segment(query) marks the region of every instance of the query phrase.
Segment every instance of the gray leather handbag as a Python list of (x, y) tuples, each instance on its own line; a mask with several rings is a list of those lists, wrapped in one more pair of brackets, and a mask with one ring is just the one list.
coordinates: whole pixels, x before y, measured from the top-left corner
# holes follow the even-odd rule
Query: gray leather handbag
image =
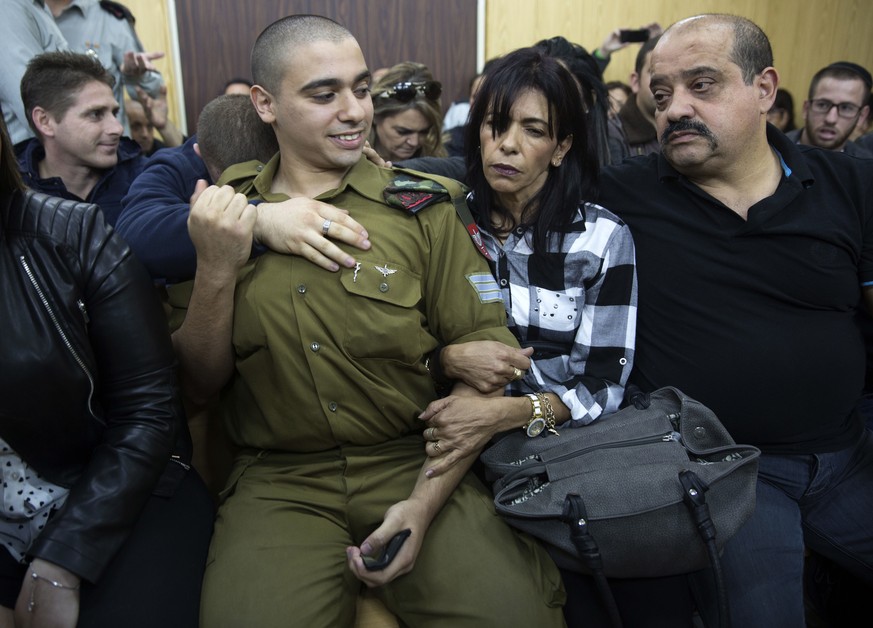
[(555, 434), (529, 438), (521, 429), (501, 437), (481, 454), (487, 477), (493, 484), (495, 508), (507, 523), (540, 539), (560, 567), (585, 573), (601, 573), (608, 577), (657, 577), (702, 570), (716, 560), (724, 544), (753, 513), (759, 450), (753, 446), (737, 444), (710, 409), (674, 388), (666, 387), (649, 394), (634, 391), (624, 408), (583, 427), (562, 429)]

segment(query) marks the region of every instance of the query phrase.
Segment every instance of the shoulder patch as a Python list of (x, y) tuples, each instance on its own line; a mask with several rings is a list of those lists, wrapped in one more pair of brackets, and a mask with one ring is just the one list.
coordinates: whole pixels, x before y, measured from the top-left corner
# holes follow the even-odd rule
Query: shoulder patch
[(101, 0), (99, 4), (102, 9), (112, 15), (117, 19), (121, 20), (125, 20), (132, 24), (135, 24), (135, 18), (129, 9), (120, 3), (109, 0)]
[(399, 173), (383, 191), (383, 198), (388, 205), (405, 211), (413, 215), (430, 205), (440, 202), (449, 201), (451, 198), (448, 190), (440, 183), (432, 180), (419, 178), (405, 173)]
[(475, 290), (481, 303), (503, 302), (503, 298), (502, 293), (494, 277), (489, 273), (475, 273), (467, 275), (468, 280)]

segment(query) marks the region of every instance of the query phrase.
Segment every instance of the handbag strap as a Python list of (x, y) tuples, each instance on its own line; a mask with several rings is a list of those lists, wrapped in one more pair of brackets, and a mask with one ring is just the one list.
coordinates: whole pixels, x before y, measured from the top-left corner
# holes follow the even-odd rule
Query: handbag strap
[(729, 628), (730, 624), (729, 608), (727, 601), (727, 592), (716, 542), (716, 529), (711, 517), (705, 497), (705, 493), (710, 487), (692, 471), (687, 469), (679, 472), (679, 480), (683, 488), (683, 501), (690, 512), (698, 530), (700, 536), (706, 547), (715, 580), (718, 606), (719, 624), (720, 628)]
[[(596, 541), (589, 531), (587, 510), (581, 496), (574, 493), (568, 493), (565, 498), (561, 520), (569, 525), (571, 539), (582, 561), (591, 572), (613, 628), (622, 628), (623, 624), (615, 600), (603, 571), (603, 562), (599, 547)], [(711, 517), (705, 494), (710, 487), (692, 471), (687, 469), (679, 472), (679, 480), (683, 488), (683, 500), (695, 523), (701, 538), (705, 544), (715, 579), (718, 602), (719, 624), (720, 628), (729, 628), (730, 620), (726, 589), (716, 542), (716, 529)]]
[(615, 600), (603, 571), (603, 562), (599, 547), (588, 529), (588, 517), (584, 502), (580, 495), (573, 493), (568, 493), (565, 498), (561, 520), (569, 525), (571, 538), (582, 560), (591, 572), (594, 578), (597, 589), (606, 608), (610, 623), (615, 628), (622, 628), (623, 624)]

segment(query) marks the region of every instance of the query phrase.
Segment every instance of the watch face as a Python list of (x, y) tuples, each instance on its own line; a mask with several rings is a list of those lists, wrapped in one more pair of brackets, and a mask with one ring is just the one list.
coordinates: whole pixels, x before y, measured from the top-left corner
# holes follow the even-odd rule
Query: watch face
[(527, 427), (526, 432), (529, 437), (535, 437), (541, 434), (545, 428), (546, 424), (545, 420), (541, 418), (537, 418), (530, 422)]

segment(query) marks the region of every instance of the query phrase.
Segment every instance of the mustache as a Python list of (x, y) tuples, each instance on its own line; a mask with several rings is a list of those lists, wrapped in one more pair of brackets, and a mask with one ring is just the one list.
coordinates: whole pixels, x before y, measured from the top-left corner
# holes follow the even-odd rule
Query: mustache
[(716, 147), (718, 143), (715, 136), (704, 123), (696, 120), (681, 119), (668, 125), (661, 134), (660, 143), (663, 145), (667, 143), (669, 136), (675, 132), (692, 131), (707, 139), (712, 147)]

